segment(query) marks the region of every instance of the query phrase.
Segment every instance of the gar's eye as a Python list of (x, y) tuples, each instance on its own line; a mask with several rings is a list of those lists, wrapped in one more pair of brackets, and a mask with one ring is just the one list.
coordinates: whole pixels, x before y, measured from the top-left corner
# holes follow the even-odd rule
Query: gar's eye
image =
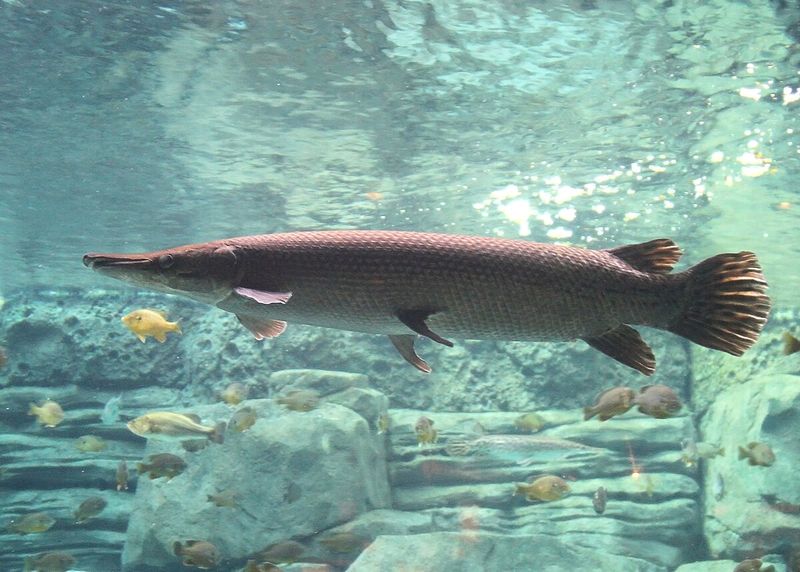
[(159, 267), (163, 269), (167, 269), (174, 265), (174, 258), (171, 254), (166, 254), (158, 257), (158, 263)]

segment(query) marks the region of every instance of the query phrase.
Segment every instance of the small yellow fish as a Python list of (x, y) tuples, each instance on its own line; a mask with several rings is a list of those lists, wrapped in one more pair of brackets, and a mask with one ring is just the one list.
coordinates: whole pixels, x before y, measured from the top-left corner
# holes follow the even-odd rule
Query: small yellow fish
[(121, 460), (118, 465), (116, 471), (115, 477), (116, 483), (116, 490), (121, 491), (128, 490), (128, 486), (129, 474), (127, 464), (125, 460)]
[(36, 416), (38, 422), (46, 427), (55, 427), (63, 421), (64, 417), (64, 413), (61, 407), (56, 401), (46, 400), (39, 406), (33, 403), (30, 403), (28, 415)]
[(438, 431), (433, 427), (434, 421), (425, 416), (420, 416), (416, 422), (414, 428), (418, 443), (418, 447), (424, 444), (434, 444), (438, 439)]
[(76, 523), (82, 523), (99, 514), (104, 510), (107, 505), (107, 501), (100, 497), (94, 496), (96, 497), (90, 497), (81, 502), (74, 514)]
[(75, 446), (79, 451), (86, 452), (99, 452), (104, 450), (108, 447), (106, 441), (101, 437), (93, 435), (84, 435), (76, 439)]
[(584, 407), (584, 420), (588, 420), (596, 415), (600, 421), (605, 421), (615, 416), (620, 415), (628, 411), (634, 405), (635, 394), (634, 390), (628, 387), (621, 386), (609, 389), (599, 394), (596, 399), (594, 406)]
[(148, 413), (128, 422), (127, 427), (135, 434), (149, 439), (166, 440), (186, 440), (187, 438), (203, 436), (216, 443), (222, 443), (224, 439), (225, 422), (221, 422), (213, 427), (202, 425), (196, 416), (163, 411), (157, 411)]
[(528, 501), (539, 501), (546, 502), (559, 500), (568, 494), (571, 489), (564, 479), (560, 477), (552, 475), (546, 475), (536, 479), (532, 482), (528, 483), (516, 483), (515, 494), (524, 494)]
[(137, 464), (137, 471), (140, 476), (148, 473), (151, 480), (156, 478), (165, 477), (169, 480), (183, 472), (186, 468), (186, 464), (184, 460), (177, 456), (169, 453), (151, 454), (147, 460)]
[(748, 463), (752, 466), (770, 466), (775, 463), (776, 458), (774, 453), (770, 446), (764, 443), (756, 442), (751, 442), (745, 447), (739, 446), (739, 459), (748, 459)]
[(148, 336), (153, 337), (161, 343), (165, 342), (167, 333), (170, 332), (182, 333), (178, 322), (168, 322), (165, 314), (159, 311), (148, 309), (140, 309), (132, 312), (121, 318), (122, 323), (132, 331), (143, 344)]
[(257, 412), (251, 407), (247, 406), (239, 409), (233, 414), (228, 424), (231, 429), (238, 432), (243, 432), (245, 431), (254, 425), (257, 419)]
[(545, 421), (543, 417), (536, 413), (527, 413), (521, 415), (514, 420), (514, 425), (518, 430), (528, 432), (538, 432), (545, 425)]
[(46, 513), (42, 512), (34, 512), (15, 518), (6, 526), (7, 530), (21, 534), (39, 533), (47, 531), (54, 525), (56, 521)]
[(184, 543), (178, 542), (174, 542), (173, 547), (174, 554), (182, 559), (182, 563), (186, 566), (191, 566), (203, 569), (208, 569), (216, 567), (220, 560), (220, 553), (216, 546), (210, 542), (194, 540), (188, 540)]
[(301, 389), (289, 391), (287, 394), (277, 398), (277, 402), (292, 411), (300, 411), (305, 412), (313, 410), (317, 407), (319, 400), (319, 394), (312, 390)]
[(795, 353), (800, 352), (800, 340), (799, 340), (789, 332), (785, 332), (782, 336), (783, 346), (783, 355), (790, 355)]
[(220, 396), (221, 400), (230, 405), (237, 405), (246, 399), (250, 389), (245, 385), (239, 382), (235, 382), (228, 385), (224, 390), (220, 392)]
[(72, 568), (77, 560), (69, 553), (58, 551), (40, 553), (24, 559), (24, 572), (65, 572)]

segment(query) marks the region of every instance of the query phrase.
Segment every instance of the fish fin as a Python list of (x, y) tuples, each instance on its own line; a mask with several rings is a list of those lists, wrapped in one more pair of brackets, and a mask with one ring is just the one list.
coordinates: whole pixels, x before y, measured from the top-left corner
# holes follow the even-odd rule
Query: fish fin
[(741, 355), (755, 343), (767, 320), (771, 303), (766, 293), (767, 285), (756, 256), (750, 252), (719, 254), (698, 264), (683, 273), (687, 277), (685, 307), (680, 317), (665, 329), (684, 337), (697, 344), (737, 356)]
[(284, 332), (288, 324), (284, 321), (256, 318), (246, 315), (240, 315), (236, 314), (237, 318), (241, 324), (245, 326), (253, 335), (258, 340), (262, 340), (266, 338), (275, 338)]
[(655, 359), (651, 349), (642, 339), (637, 331), (629, 326), (622, 324), (600, 336), (589, 338), (583, 338), (586, 343), (612, 358), (648, 376), (655, 371)]
[(182, 331), (179, 323), (177, 321), (175, 322), (169, 322), (168, 324), (170, 327), (170, 331), (177, 333), (182, 335)]
[(137, 333), (136, 336), (140, 341), (140, 342), (144, 343), (146, 342), (146, 338), (144, 335), (140, 334)]
[(583, 408), (583, 410), (584, 420), (588, 420), (595, 416), (596, 414), (593, 407), (589, 406)]
[(164, 332), (159, 332), (155, 334), (154, 335), (155, 339), (160, 343), (164, 343), (166, 340), (166, 333)]
[(199, 415), (192, 413), (184, 413), (183, 415), (198, 424), (202, 423), (201, 417)]
[(783, 345), (783, 355), (790, 355), (799, 351), (800, 351), (800, 340), (799, 340), (789, 332), (784, 332), (782, 336)]
[(617, 247), (605, 250), (637, 270), (644, 272), (663, 274), (669, 273), (682, 254), (680, 249), (671, 239), (657, 239), (648, 242)]
[(427, 362), (418, 356), (414, 348), (414, 343), (417, 336), (402, 334), (400, 335), (390, 335), (389, 338), (402, 357), (409, 363), (424, 373), (431, 373), (431, 368)]
[(725, 456), (725, 448), (723, 447), (721, 448), (719, 448), (718, 453), (719, 456)]
[(748, 450), (741, 446), (739, 446), (738, 451), (739, 452), (738, 457), (739, 460), (744, 459), (749, 457)]
[(173, 553), (177, 556), (181, 556), (183, 552), (183, 546), (180, 541), (175, 541), (173, 544)]
[(238, 287), (233, 290), (238, 295), (264, 305), (275, 304), (284, 304), (288, 302), (292, 295), (292, 292), (272, 292), (242, 287)]
[(210, 433), (208, 435), (209, 440), (215, 443), (222, 444), (224, 441), (224, 434), (226, 427), (226, 422), (220, 422), (215, 425), (214, 430)]
[(427, 325), (425, 321), (434, 312), (426, 310), (402, 310), (395, 313), (401, 322), (413, 331), (420, 335), (427, 337), (438, 343), (442, 344), (449, 347), (453, 347), (453, 342), (442, 337), (431, 330)]

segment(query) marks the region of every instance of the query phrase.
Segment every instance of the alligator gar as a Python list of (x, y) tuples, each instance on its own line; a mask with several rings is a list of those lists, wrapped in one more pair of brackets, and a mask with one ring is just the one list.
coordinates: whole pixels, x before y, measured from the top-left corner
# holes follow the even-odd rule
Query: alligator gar
[(670, 272), (682, 253), (669, 238), (600, 250), (500, 238), (392, 231), (352, 231), (289, 232), (233, 238), (136, 254), (85, 254), (83, 264), (103, 274), (151, 289), (186, 296), (232, 313), (258, 339), (280, 336), (289, 322), (388, 335), (402, 356), (421, 371), (430, 372), (430, 367), (414, 350), (415, 339), (420, 335), (452, 347), (451, 338), (504, 340), (565, 341), (580, 339), (616, 360), (649, 376), (656, 369), (653, 352), (631, 325), (642, 325), (670, 331), (700, 345), (738, 356), (755, 343), (767, 319), (770, 307), (766, 283), (756, 256), (750, 252), (719, 254), (681, 272)]

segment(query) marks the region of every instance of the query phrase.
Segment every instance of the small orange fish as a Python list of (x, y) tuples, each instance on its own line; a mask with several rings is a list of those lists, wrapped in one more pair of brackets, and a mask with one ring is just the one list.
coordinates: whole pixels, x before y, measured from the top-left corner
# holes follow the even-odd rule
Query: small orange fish
[(131, 330), (143, 344), (147, 337), (154, 337), (158, 342), (163, 343), (166, 339), (167, 332), (175, 332), (180, 334), (181, 330), (178, 322), (171, 322), (167, 321), (165, 313), (156, 310), (146, 309), (140, 309), (132, 312), (121, 318), (122, 323)]
[(552, 475), (546, 475), (536, 479), (532, 482), (528, 483), (520, 483), (516, 484), (515, 494), (524, 494), (528, 501), (539, 501), (546, 502), (559, 500), (568, 494), (571, 490), (569, 485), (560, 477)]
[(383, 194), (379, 192), (375, 191), (371, 192), (369, 192), (365, 193), (366, 198), (370, 200), (375, 202), (379, 201), (383, 199)]

